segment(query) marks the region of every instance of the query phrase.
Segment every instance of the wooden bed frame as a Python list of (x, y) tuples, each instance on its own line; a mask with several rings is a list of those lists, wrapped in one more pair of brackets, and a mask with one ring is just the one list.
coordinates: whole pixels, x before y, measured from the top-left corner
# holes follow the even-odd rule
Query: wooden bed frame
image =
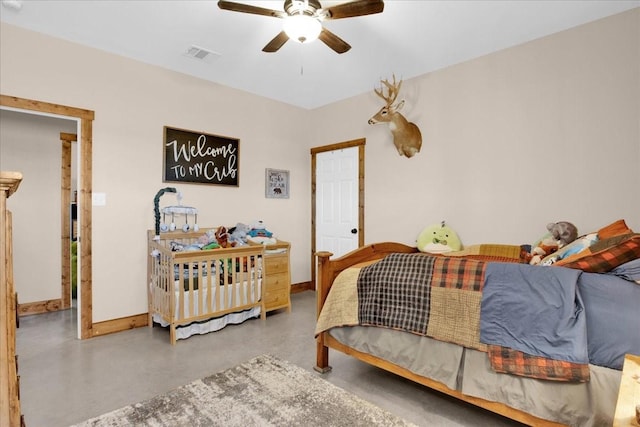
[[(158, 313), (170, 328), (170, 342), (176, 344), (176, 327), (199, 321), (204, 321), (257, 307), (261, 308), (261, 319), (265, 320), (264, 287), (258, 260), (264, 256), (264, 246), (254, 245), (206, 250), (177, 252), (171, 251), (170, 242), (176, 242), (186, 245), (192, 244), (209, 229), (205, 228), (198, 231), (185, 233), (181, 231), (162, 233), (159, 239), (155, 239), (155, 232), (148, 229), (148, 280), (149, 326), (153, 327), (153, 315)], [(199, 266), (200, 272), (204, 266), (218, 266), (214, 273), (207, 267), (208, 275), (199, 277), (193, 266)], [(177, 270), (179, 279), (177, 290), (175, 276)], [(219, 266), (227, 266), (223, 275)], [(188, 301), (186, 310), (184, 302)], [(197, 315), (189, 314), (197, 311)]]
[[(458, 399), (528, 425), (538, 427), (563, 426), (564, 424), (548, 421), (508, 406), (504, 404), (466, 395), (457, 390), (453, 390), (442, 383), (413, 373), (407, 369), (375, 356), (356, 350), (341, 343), (326, 332), (322, 332), (316, 339), (317, 360), (314, 369), (322, 374), (331, 370), (329, 363), (329, 348), (333, 349), (354, 357), (364, 362), (388, 371), (410, 380)], [(340, 272), (349, 267), (362, 262), (381, 259), (391, 253), (414, 253), (418, 252), (417, 248), (394, 242), (384, 242), (365, 246), (334, 260), (330, 260), (332, 253), (323, 251), (316, 254), (318, 259), (317, 304), (317, 316), (320, 313), (334, 280)]]

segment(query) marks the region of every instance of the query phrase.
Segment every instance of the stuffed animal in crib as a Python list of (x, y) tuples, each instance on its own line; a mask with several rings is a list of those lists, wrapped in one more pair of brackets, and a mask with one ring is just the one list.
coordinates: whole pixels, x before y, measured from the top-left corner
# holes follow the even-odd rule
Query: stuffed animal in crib
[(228, 248), (236, 246), (235, 242), (231, 242), (229, 239), (230, 234), (229, 233), (226, 227), (222, 226), (218, 227), (215, 233), (215, 238), (220, 247), (224, 248)]
[(273, 235), (273, 233), (267, 230), (265, 225), (263, 221), (259, 220), (253, 222), (250, 226), (250, 228), (247, 233), (249, 237), (262, 237), (271, 238)]
[(203, 247), (213, 242), (216, 242), (215, 231), (216, 230), (207, 230), (206, 232), (197, 239), (197, 243)]
[(250, 228), (245, 224), (239, 223), (234, 227), (229, 230), (230, 233), (229, 240), (237, 245), (245, 245), (247, 240), (247, 234)]
[(534, 265), (538, 264), (547, 256), (557, 251), (575, 240), (576, 240), (578, 232), (576, 227), (572, 223), (564, 221), (547, 224), (548, 233), (546, 234), (536, 243), (531, 251), (529, 264)]
[(435, 224), (425, 228), (419, 235), (417, 241), (417, 247), (421, 252), (438, 253), (444, 253), (461, 250), (462, 246), (461, 242), (456, 232), (442, 221), (440, 224)]
[(273, 233), (267, 230), (266, 226), (263, 221), (259, 220), (250, 224), (250, 228), (247, 233), (247, 239), (249, 242), (264, 245), (269, 245), (277, 243), (277, 239), (273, 236)]

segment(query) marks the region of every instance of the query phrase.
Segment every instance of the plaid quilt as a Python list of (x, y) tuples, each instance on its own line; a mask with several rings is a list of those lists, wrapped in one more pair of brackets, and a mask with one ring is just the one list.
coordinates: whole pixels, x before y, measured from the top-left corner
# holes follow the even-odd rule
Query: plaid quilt
[(397, 329), (485, 351), (485, 345), (479, 342), (479, 328), (481, 295), (484, 273), (484, 262), (465, 258), (454, 258), (416, 254), (390, 254), (379, 262), (361, 269), (357, 282), (359, 324)]
[(390, 328), (417, 334), (487, 352), (492, 366), (496, 371), (529, 377), (560, 381), (589, 381), (589, 365), (556, 360), (527, 354), (520, 351), (495, 345), (489, 346), (480, 342), (480, 311), (487, 261), (464, 257), (433, 256), (422, 254), (390, 254), (381, 261), (362, 268), (357, 276), (357, 323), (361, 325)]
[(520, 376), (557, 381), (570, 382), (587, 382), (590, 378), (590, 373), (588, 364), (581, 364), (558, 360), (537, 356), (533, 356), (520, 351), (496, 345), (488, 345), (488, 354), (492, 368), (497, 372), (502, 373), (515, 373)]

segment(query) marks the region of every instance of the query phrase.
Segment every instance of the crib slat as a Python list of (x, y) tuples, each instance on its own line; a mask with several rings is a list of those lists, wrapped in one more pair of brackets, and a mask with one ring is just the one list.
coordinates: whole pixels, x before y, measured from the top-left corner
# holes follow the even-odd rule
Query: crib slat
[(207, 262), (205, 265), (206, 279), (205, 277), (206, 301), (206, 308), (207, 306), (206, 312), (213, 312), (212, 304), (213, 292), (214, 292), (213, 285), (214, 287), (213, 280), (214, 270), (211, 262)]
[(179, 294), (178, 309), (178, 320), (184, 319), (184, 288), (183, 284), (184, 270), (183, 265), (181, 262), (178, 266), (178, 290)]
[(250, 255), (245, 258), (241, 264), (242, 278), (241, 277), (242, 288), (244, 292), (244, 297), (243, 302), (246, 304), (252, 304), (252, 291), (250, 279), (250, 275), (252, 270), (251, 259)]
[(199, 270), (198, 281), (198, 291), (197, 289), (198, 297), (198, 313), (201, 314), (204, 312), (203, 307), (204, 292), (206, 292), (206, 287), (205, 282), (207, 278), (205, 275), (206, 274), (205, 269), (206, 264), (202, 263), (198, 265)]
[(246, 259), (246, 271), (244, 271), (243, 279), (243, 283), (246, 283), (246, 286), (245, 286), (247, 298), (246, 303), (253, 303), (254, 301), (252, 297), (253, 293), (251, 279), (251, 273), (254, 268), (252, 262), (253, 257), (249, 255)]
[(237, 278), (237, 258), (229, 258), (230, 264), (230, 271), (227, 275), (230, 282), (230, 287), (232, 291), (231, 300), (231, 307), (237, 306), (237, 293), (233, 289), (235, 283), (237, 283), (236, 276)]
[(247, 256), (242, 256), (244, 257), (238, 258), (238, 265), (237, 282), (240, 289), (240, 304), (244, 305), (249, 303), (249, 299), (247, 297), (247, 288), (248, 284), (245, 279), (246, 279), (245, 266), (247, 266), (246, 262), (248, 261)]
[(254, 288), (254, 302), (256, 303), (260, 300), (261, 296), (260, 287), (260, 282), (259, 269), (260, 269), (258, 256), (254, 256), (253, 261), (255, 266), (251, 273), (251, 281)]
[[(188, 274), (188, 299), (189, 305), (188, 314), (184, 317), (193, 317), (195, 314), (194, 308), (195, 304), (194, 291), (194, 271), (197, 266), (196, 262), (187, 264)], [(181, 280), (181, 288), (182, 286), (182, 282)]]
[(252, 302), (257, 302), (260, 298), (260, 294), (259, 283), (260, 283), (257, 272), (259, 268), (258, 264), (257, 255), (252, 258), (252, 264), (255, 267), (250, 270), (250, 276), (249, 281), (251, 282), (253, 298)]
[(220, 285), (217, 287), (220, 292), (220, 297), (218, 303), (218, 310), (223, 310), (226, 303), (224, 303), (227, 299), (227, 292), (226, 281), (224, 271), (225, 271), (224, 266), (224, 260), (219, 259), (220, 273), (219, 271), (218, 275), (218, 280), (220, 280)]

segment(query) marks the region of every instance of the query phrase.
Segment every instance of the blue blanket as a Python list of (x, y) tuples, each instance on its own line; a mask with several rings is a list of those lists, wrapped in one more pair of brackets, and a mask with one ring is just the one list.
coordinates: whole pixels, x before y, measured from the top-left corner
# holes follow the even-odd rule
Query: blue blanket
[(585, 306), (587, 325), (589, 360), (591, 364), (622, 370), (624, 358), (626, 353), (640, 355), (640, 284), (618, 277), (614, 274), (582, 273), (579, 282), (579, 290)]
[(507, 347), (532, 355), (585, 364), (589, 362), (587, 342), (586, 318), (583, 304), (578, 288), (578, 280), (582, 271), (557, 267), (533, 266), (522, 264), (500, 263), (487, 263), (480, 315), (480, 342)]

